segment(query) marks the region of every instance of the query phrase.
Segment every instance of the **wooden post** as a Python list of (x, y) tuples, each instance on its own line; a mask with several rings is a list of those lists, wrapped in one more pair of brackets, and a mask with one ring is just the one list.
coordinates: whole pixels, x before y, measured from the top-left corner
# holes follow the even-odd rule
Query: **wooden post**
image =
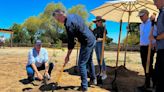
[(13, 33), (12, 31), (10, 38), (10, 47), (13, 47)]

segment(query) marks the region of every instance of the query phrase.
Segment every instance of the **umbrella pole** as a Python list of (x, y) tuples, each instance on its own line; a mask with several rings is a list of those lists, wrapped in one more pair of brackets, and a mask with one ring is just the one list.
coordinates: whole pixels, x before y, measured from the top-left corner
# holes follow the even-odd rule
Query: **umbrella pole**
[(122, 20), (120, 20), (120, 28), (118, 42), (117, 52), (116, 65), (115, 74), (114, 78), (112, 82), (112, 88), (117, 90), (116, 82), (115, 82), (117, 77), (117, 73), (118, 63), (120, 50), (120, 42), (122, 31)]
[(129, 23), (130, 20), (131, 12), (129, 12), (128, 20), (128, 24), (127, 35), (125, 42), (125, 48), (124, 61), (124, 67), (126, 67), (126, 56), (127, 50), (127, 46), (128, 42), (127, 44), (129, 31), (130, 27), (130, 23), (129, 25), (130, 21)]
[[(129, 30), (128, 28), (127, 35), (125, 43), (125, 48), (124, 61), (124, 67), (126, 67), (126, 59), (127, 47), (127, 43), (129, 31)], [(129, 24), (128, 23), (128, 25), (129, 25)]]

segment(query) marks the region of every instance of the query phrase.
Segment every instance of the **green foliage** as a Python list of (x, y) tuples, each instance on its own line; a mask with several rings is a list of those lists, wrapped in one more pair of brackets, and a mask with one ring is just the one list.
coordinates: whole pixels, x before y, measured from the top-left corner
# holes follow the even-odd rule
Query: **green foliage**
[(52, 17), (52, 12), (56, 9), (61, 9), (65, 11), (66, 11), (66, 10), (65, 6), (61, 3), (56, 3), (52, 2), (48, 4), (45, 9), (43, 13), (42, 17), (47, 17), (48, 18)]
[(85, 10), (85, 6), (81, 5), (77, 5), (75, 6), (71, 7), (73, 8), (68, 9), (68, 13), (71, 14), (77, 14), (80, 15), (85, 21), (88, 17), (88, 13), (86, 9)]
[[(77, 14), (81, 16), (86, 21), (88, 17), (88, 13), (86, 9), (85, 10), (85, 6), (81, 5), (74, 6), (67, 11), (67, 10), (63, 4), (62, 3), (58, 3), (50, 2), (45, 8), (43, 12), (42, 12), (37, 16), (31, 16), (25, 20), (25, 22), (21, 25), (17, 24), (13, 24), (13, 26), (11, 27), (14, 31), (14, 42), (17, 43), (29, 43), (29, 42), (33, 44), (35, 39), (40, 39), (44, 42), (42, 43), (51, 44), (56, 44), (54, 45), (58, 47), (62, 46), (62, 42), (66, 43), (67, 41), (67, 36), (65, 31), (65, 28), (63, 24), (61, 24), (55, 20), (52, 16), (52, 12), (56, 9), (61, 9), (65, 11), (69, 14)], [(62, 30), (63, 32), (60, 31)]]
[(33, 17), (30, 17), (24, 22), (23, 27), (24, 28), (27, 30), (29, 35), (30, 35), (30, 39), (31, 43), (34, 43), (35, 35), (35, 34), (39, 29), (40, 23), (41, 25), (41, 20), (37, 17), (31, 16)]
[(107, 36), (106, 39), (106, 44), (109, 45), (113, 40), (113, 39)]
[(14, 31), (13, 38), (13, 42), (16, 43), (24, 43), (28, 42), (29, 38), (29, 37), (28, 33), (24, 30), (23, 29), (21, 25), (19, 24), (14, 23), (10, 29), (12, 29)]
[(62, 41), (60, 40), (59, 39), (55, 45), (56, 48), (61, 48), (62, 46)]
[(52, 12), (56, 9), (59, 9), (57, 8), (64, 10), (64, 11), (66, 10), (65, 6), (61, 3), (56, 3), (58, 4), (52, 3), (51, 3), (47, 5), (43, 13), (44, 14), (42, 14), (39, 16), (41, 21), (40, 29), (45, 31), (44, 34), (40, 35), (43, 36), (40, 38), (43, 38), (50, 42), (50, 43), (55, 44), (56, 44), (59, 39), (60, 35), (58, 32), (60, 30), (64, 30), (64, 26), (56, 21), (57, 20), (54, 20), (52, 16)]
[(130, 45), (135, 45), (139, 44), (139, 38), (135, 33), (131, 33), (128, 37), (128, 39), (127, 43)]
[[(137, 23), (131, 23), (130, 26), (130, 28), (127, 42), (129, 46), (130, 45), (138, 45), (139, 43), (139, 24)], [(125, 43), (126, 39), (126, 38), (122, 41)]]

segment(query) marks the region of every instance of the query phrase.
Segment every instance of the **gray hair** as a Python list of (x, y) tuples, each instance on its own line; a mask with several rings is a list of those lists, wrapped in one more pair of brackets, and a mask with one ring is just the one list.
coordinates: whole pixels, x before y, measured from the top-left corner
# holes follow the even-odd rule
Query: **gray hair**
[(61, 15), (65, 15), (65, 11), (64, 11), (60, 9), (57, 9), (53, 11), (52, 16)]

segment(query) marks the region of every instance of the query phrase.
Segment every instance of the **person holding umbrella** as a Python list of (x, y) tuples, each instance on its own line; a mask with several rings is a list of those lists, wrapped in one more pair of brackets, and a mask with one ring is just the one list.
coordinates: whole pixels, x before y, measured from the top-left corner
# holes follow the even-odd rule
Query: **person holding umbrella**
[(92, 59), (93, 49), (95, 45), (96, 41), (96, 39), (93, 34), (89, 29), (85, 22), (82, 18), (82, 17), (76, 14), (72, 14), (66, 15), (64, 11), (60, 9), (56, 9), (53, 13), (53, 16), (54, 18), (65, 26), (68, 37), (68, 50), (67, 54), (65, 58), (65, 62), (64, 66), (69, 62), (69, 58), (73, 48), (74, 48), (75, 44), (74, 39), (76, 36), (78, 40), (79, 41), (81, 46), (80, 49), (79, 57), (78, 66), (79, 69), (82, 82), (81, 83), (81, 88), (78, 90), (83, 90), (81, 91), (86, 92), (88, 89), (87, 72), (87, 66), (89, 66), (90, 70), (91, 77), (90, 80), (91, 81), (96, 85), (97, 83), (95, 72), (95, 68)]
[[(139, 13), (138, 15), (140, 18), (142, 22), (139, 27), (140, 31), (140, 53), (141, 57), (142, 65), (144, 69), (145, 77), (145, 82), (144, 86), (141, 87), (145, 89), (148, 88), (150, 88), (151, 78), (152, 80), (153, 83), (153, 59), (155, 51), (154, 45), (155, 47), (156, 41), (154, 40), (153, 39), (152, 43), (150, 43), (149, 39), (149, 35), (151, 30), (152, 24), (150, 17), (149, 19), (149, 14), (148, 10), (144, 9), (142, 9)], [(149, 67), (149, 72), (147, 73), (146, 71), (148, 51), (149, 43), (151, 44), (152, 44), (150, 56), (150, 63), (148, 67)], [(155, 31), (156, 31), (154, 26), (154, 34), (155, 36)]]
[[(107, 78), (106, 69), (106, 65), (104, 59), (105, 58), (100, 56), (102, 56), (102, 47), (103, 41), (102, 43), (103, 39), (104, 30), (105, 28), (105, 32), (107, 35), (107, 31), (105, 27), (104, 29), (103, 22), (104, 24), (105, 20), (104, 18), (103, 20), (101, 16), (97, 16), (95, 20), (93, 21), (96, 25), (96, 27), (93, 31), (94, 34), (96, 38), (97, 42), (96, 43), (95, 50), (97, 58), (98, 63), (100, 71), (102, 74), (101, 73), (102, 79), (103, 80)], [(102, 57), (103, 59), (102, 58), (103, 62), (102, 60), (102, 66), (100, 63)], [(102, 68), (101, 70), (100, 68), (101, 66)], [(102, 73), (101, 71), (102, 70)]]
[(164, 85), (163, 87), (164, 83), (164, 0), (154, 0), (154, 2), (158, 9), (160, 10), (159, 15), (157, 21), (157, 36), (153, 36), (153, 35), (151, 32), (149, 39), (152, 40), (156, 39), (157, 43), (157, 55), (155, 67), (155, 72), (156, 76), (155, 74), (156, 80), (156, 91), (154, 92), (164, 92), (164, 87), (163, 89)]

